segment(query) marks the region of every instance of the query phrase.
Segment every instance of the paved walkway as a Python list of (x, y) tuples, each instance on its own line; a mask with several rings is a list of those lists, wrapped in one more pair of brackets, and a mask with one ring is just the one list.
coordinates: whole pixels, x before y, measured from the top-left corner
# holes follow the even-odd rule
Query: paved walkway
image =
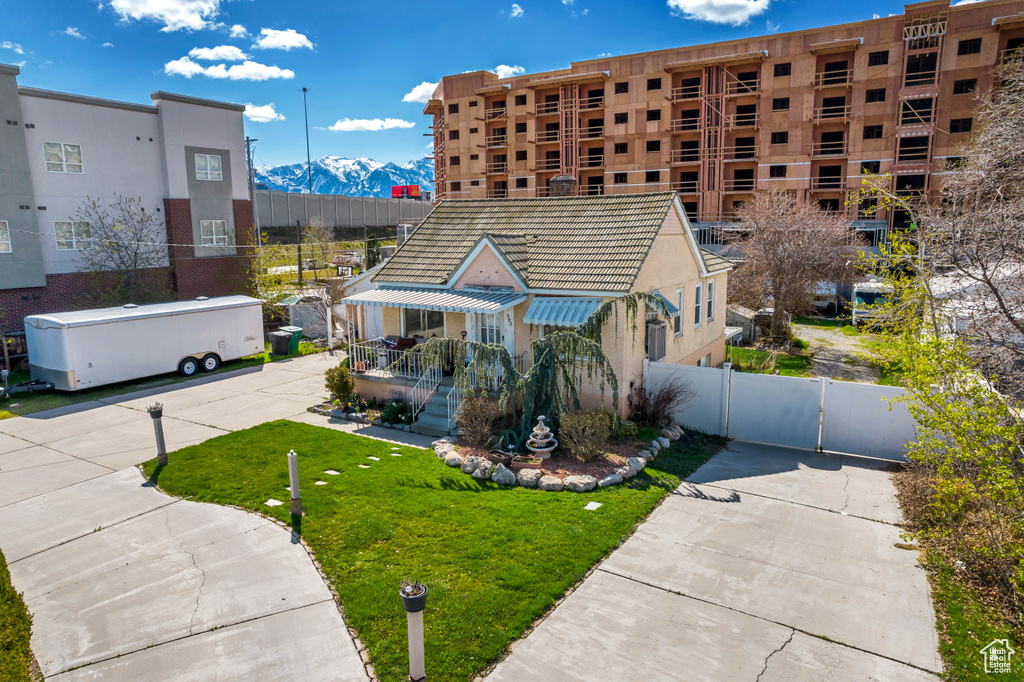
[(638, 681), (680, 680), (817, 682), (821, 680), (933, 680), (942, 667), (927, 581), (916, 552), (897, 548), (899, 512), (892, 483), (874, 461), (843, 455), (826, 455), (774, 447), (732, 442), (672, 494), (621, 548), (614, 552), (503, 661), (488, 678), (492, 682), (545, 679)]
[[(324, 356), (308, 356), (17, 418), (0, 421), (0, 540), (16, 589), (22, 591), (34, 618), (32, 648), (47, 679), (109, 681), (302, 679), (307, 680), (367, 680), (363, 665), (328, 588), (301, 545), (293, 542), (289, 531), (261, 517), (234, 509), (173, 499), (148, 486), (133, 465), (155, 457), (153, 427), (145, 407), (157, 401), (164, 403), (164, 428), (169, 451), (278, 418), (327, 425), (321, 416), (312, 421), (305, 408), (323, 396), (323, 371), (335, 361)], [(345, 422), (331, 427), (424, 446), (429, 438)]]

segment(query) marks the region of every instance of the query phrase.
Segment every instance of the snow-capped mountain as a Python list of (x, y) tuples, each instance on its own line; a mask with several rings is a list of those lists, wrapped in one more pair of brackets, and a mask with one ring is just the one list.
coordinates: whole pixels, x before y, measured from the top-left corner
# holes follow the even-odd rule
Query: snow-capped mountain
[[(433, 191), (434, 168), (432, 159), (416, 159), (405, 164), (383, 163), (367, 158), (348, 159), (335, 156), (324, 156), (311, 162), (312, 187), (314, 193), (375, 197), (390, 197), (392, 185), (420, 185), (421, 190)], [(255, 168), (256, 181), (267, 186), (271, 189), (292, 192), (308, 192), (306, 163)]]

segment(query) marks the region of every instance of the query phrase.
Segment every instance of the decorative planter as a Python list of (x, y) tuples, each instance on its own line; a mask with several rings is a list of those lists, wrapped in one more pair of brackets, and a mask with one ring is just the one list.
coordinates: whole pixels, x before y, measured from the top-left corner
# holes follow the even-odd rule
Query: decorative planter
[(495, 464), (502, 464), (507, 468), (511, 467), (514, 457), (501, 452), (488, 452), (484, 455), (486, 459)]
[(527, 458), (513, 457), (510, 467), (513, 471), (525, 469), (540, 469), (544, 460), (538, 457)]
[[(400, 595), (402, 599), (404, 607), (407, 613), (413, 613), (423, 611), (426, 603), (428, 589), (425, 585), (417, 584), (400, 589)], [(417, 588), (422, 591), (417, 594), (408, 597), (405, 591)]]

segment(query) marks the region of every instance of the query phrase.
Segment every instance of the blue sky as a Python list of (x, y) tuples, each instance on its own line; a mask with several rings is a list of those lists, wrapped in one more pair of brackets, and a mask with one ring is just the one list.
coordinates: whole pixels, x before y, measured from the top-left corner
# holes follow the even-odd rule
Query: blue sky
[(902, 13), (904, 3), (884, 0), (841, 3), (801, 0), (661, 0), (521, 0), (517, 3), (480, 0), (422, 3), (381, 0), (374, 2), (250, 0), (49, 0), (28, 2), (0, 1), (0, 63), (21, 64), (21, 85), (148, 104), (151, 91), (163, 90), (254, 105), (246, 121), (246, 134), (257, 138), (257, 163), (273, 165), (305, 160), (301, 87), (308, 87), (311, 150), (314, 157), (327, 154), (402, 162), (427, 154), (429, 118), (422, 115), (422, 102), (412, 100), (443, 75), (506, 66), (534, 72), (567, 67), (572, 61), (809, 28)]

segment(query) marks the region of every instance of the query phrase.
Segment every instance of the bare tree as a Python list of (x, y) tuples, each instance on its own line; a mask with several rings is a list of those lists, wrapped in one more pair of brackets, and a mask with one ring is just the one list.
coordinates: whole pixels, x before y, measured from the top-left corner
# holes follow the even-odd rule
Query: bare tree
[(319, 216), (314, 216), (302, 231), (302, 243), (313, 263), (314, 282), (319, 279), (319, 270), (325, 265), (329, 265), (339, 251), (333, 228), (329, 227)]
[[(80, 233), (86, 232), (92, 247), (79, 250), (83, 270), (102, 278), (102, 284), (96, 287), (100, 301), (109, 303), (142, 302), (166, 299), (172, 296), (166, 271), (169, 263), (164, 222), (153, 212), (146, 211), (140, 199), (116, 194), (108, 207), (97, 199), (87, 198), (74, 215), (75, 237), (81, 243)], [(62, 235), (58, 234), (58, 244)]]
[(816, 288), (821, 282), (842, 282), (851, 279), (855, 270), (858, 241), (848, 221), (841, 215), (824, 211), (814, 205), (781, 191), (759, 192), (739, 209), (738, 236), (732, 244), (741, 264), (729, 275), (729, 299), (756, 310), (771, 302), (774, 307), (771, 327), (773, 336), (787, 334), (786, 314), (797, 314), (811, 309)]

